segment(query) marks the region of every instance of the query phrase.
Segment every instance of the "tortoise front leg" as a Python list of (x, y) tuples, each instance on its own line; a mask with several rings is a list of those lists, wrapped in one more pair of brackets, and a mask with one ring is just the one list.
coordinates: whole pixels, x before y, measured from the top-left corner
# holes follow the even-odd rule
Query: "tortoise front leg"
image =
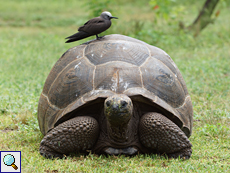
[(64, 153), (66, 155), (72, 152), (85, 151), (91, 149), (96, 142), (98, 138), (99, 132), (99, 127), (98, 123), (94, 118), (87, 116), (79, 116), (62, 123), (57, 126), (45, 135), (40, 144), (40, 154), (47, 158), (56, 158), (54, 157), (62, 158)]
[(175, 124), (170, 120), (164, 116), (158, 113), (151, 112), (151, 113), (144, 114), (141, 118), (139, 128), (140, 136), (140, 140), (145, 147), (155, 150), (162, 154), (167, 154), (169, 158), (170, 157), (176, 158), (180, 156), (180, 158), (186, 158), (186, 159), (190, 158), (192, 151), (191, 146), (192, 148), (192, 146), (188, 138), (182, 130)]

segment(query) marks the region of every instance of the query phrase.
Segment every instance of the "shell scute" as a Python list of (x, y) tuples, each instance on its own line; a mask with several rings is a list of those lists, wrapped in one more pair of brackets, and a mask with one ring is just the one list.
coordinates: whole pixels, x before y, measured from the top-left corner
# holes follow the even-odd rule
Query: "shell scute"
[(131, 42), (128, 42), (120, 40), (119, 41), (115, 41), (111, 42), (110, 41), (101, 43), (102, 44), (91, 44), (86, 47), (85, 51), (85, 55), (89, 60), (92, 63), (96, 65), (105, 64), (103, 63), (114, 61), (121, 61), (130, 63), (139, 66), (149, 57), (149, 53), (147, 47), (143, 45)]

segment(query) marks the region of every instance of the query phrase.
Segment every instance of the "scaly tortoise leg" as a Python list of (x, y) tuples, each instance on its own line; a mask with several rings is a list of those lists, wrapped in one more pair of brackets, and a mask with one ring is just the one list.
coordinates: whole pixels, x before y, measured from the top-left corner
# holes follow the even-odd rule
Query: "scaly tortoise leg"
[(40, 144), (40, 154), (47, 158), (62, 158), (64, 153), (66, 155), (72, 152), (85, 151), (91, 149), (96, 142), (98, 138), (99, 132), (99, 127), (98, 123), (94, 118), (87, 116), (79, 116), (62, 123), (57, 126), (45, 135)]
[(140, 136), (140, 140), (145, 147), (150, 148), (157, 151), (162, 154), (166, 154), (169, 157), (178, 158), (178, 157), (187, 159), (190, 158), (192, 151), (191, 146), (192, 148), (192, 145), (189, 140), (187, 136), (185, 134), (179, 127), (166, 117), (158, 113), (152, 112), (150, 113), (144, 114), (141, 118), (139, 128)]

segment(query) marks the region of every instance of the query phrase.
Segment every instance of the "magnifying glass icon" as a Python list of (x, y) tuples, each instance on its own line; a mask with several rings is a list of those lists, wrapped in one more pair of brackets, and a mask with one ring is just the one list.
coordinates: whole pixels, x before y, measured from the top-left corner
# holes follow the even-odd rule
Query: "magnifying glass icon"
[(8, 154), (4, 156), (3, 160), (4, 164), (8, 166), (12, 166), (16, 171), (18, 168), (14, 163), (15, 163), (15, 159), (13, 155), (9, 154)]

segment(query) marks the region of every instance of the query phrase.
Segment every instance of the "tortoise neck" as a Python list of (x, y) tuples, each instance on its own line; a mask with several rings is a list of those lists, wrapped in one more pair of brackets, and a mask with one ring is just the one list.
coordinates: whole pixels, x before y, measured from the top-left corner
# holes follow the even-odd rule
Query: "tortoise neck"
[(113, 125), (108, 122), (107, 126), (108, 134), (110, 138), (111, 139), (115, 142), (121, 143), (122, 142), (127, 142), (129, 140), (128, 133), (129, 135), (128, 123), (119, 125)]

